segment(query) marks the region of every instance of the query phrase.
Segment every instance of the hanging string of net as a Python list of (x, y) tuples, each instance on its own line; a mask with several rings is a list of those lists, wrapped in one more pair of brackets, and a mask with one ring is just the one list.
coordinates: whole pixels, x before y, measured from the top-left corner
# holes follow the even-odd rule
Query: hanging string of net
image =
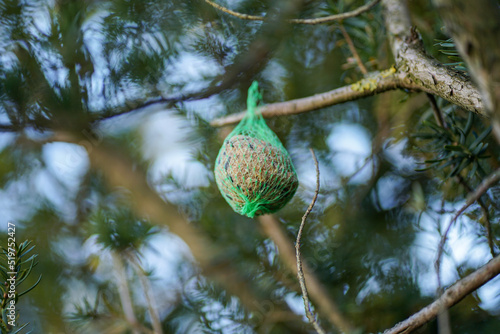
[(297, 175), (289, 154), (282, 144), (277, 136), (267, 125), (261, 114), (256, 112), (257, 105), (262, 98), (258, 90), (258, 83), (254, 81), (248, 91), (247, 106), (247, 114), (224, 141), (216, 159), (214, 172), (217, 185), (222, 195), (235, 212), (252, 218), (257, 215), (276, 212), (287, 204), (296, 192), (298, 185)]

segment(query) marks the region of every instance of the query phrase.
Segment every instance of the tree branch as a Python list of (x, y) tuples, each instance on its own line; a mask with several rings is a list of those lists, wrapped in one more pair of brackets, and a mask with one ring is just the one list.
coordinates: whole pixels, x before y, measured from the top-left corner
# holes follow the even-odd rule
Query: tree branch
[(480, 287), (485, 284), (500, 273), (500, 255), (491, 260), (486, 264), (469, 275), (459, 280), (445, 291), (442, 296), (432, 303), (402, 322), (399, 323), (391, 329), (386, 330), (383, 334), (392, 334), (409, 333), (436, 317), (443, 308), (449, 308), (456, 304), (469, 294)]
[[(160, 226), (168, 227), (169, 232), (178, 235), (187, 245), (200, 268), (203, 274), (220, 284), (232, 295), (237, 296), (242, 305), (251, 312), (261, 312), (261, 300), (257, 299), (252, 287), (233, 267), (224, 250), (218, 247), (207, 237), (205, 233), (186, 220), (175, 206), (162, 200), (160, 196), (149, 186), (144, 172), (119, 148), (104, 142), (92, 143), (74, 134), (63, 132), (56, 132), (49, 142), (59, 141), (73, 143), (83, 146), (87, 151), (92, 169), (101, 173), (110, 190), (120, 189), (127, 195), (132, 210), (137, 217), (142, 217)], [(294, 332), (289, 320), (285, 325), (290, 332)], [(289, 311), (285, 307), (280, 311)], [(295, 317), (300, 323), (300, 317)]]
[(163, 331), (158, 311), (157, 305), (149, 279), (146, 272), (143, 268), (138, 259), (137, 254), (129, 254), (128, 258), (131, 264), (133, 265), (141, 283), (146, 301), (148, 311), (153, 329), (153, 334), (163, 334)]
[(347, 44), (349, 49), (350, 49), (351, 53), (355, 59), (358, 66), (362, 74), (365, 76), (369, 73), (368, 72), (359, 55), (350, 36), (344, 27), (342, 23), (339, 23), (339, 28), (341, 31)]
[[(402, 88), (407, 89), (418, 89), (417, 85), (405, 83), (401, 78), (399, 74), (395, 74), (385, 77), (381, 76), (370, 79), (364, 79), (357, 83), (339, 88), (323, 93), (303, 98), (270, 104), (259, 107), (259, 111), (266, 118), (304, 113), (329, 106), (355, 100), (391, 90)], [(210, 123), (213, 126), (223, 126), (239, 122), (244, 116), (246, 111), (234, 114), (214, 120)]]
[(111, 253), (113, 259), (113, 263), (116, 271), (116, 276), (117, 280), (116, 284), (123, 312), (126, 320), (131, 327), (132, 334), (139, 334), (138, 327), (139, 323), (136, 318), (130, 294), (130, 288), (127, 279), (126, 271), (121, 254), (114, 250)]
[(363, 13), (369, 10), (381, 1), (379, 0), (372, 0), (372, 1), (352, 11), (319, 18), (311, 19), (294, 19), (290, 20), (290, 23), (301, 24), (305, 24), (312, 25), (341, 20), (349, 18), (358, 16)]
[[(304, 260), (303, 265), (304, 275), (308, 285), (308, 291), (311, 297), (318, 307), (321, 314), (327, 318), (330, 322), (342, 332), (347, 333), (351, 333), (355, 331), (353, 326), (343, 315), (335, 302), (330, 297), (330, 295), (314, 273)], [(258, 217), (265, 235), (270, 238), (274, 242), (278, 249), (280, 257), (286, 267), (297, 276), (296, 255), (292, 240), (287, 236), (285, 231), (278, 220), (272, 215), (264, 215)]]
[(311, 303), (309, 299), (306, 284), (301, 256), (300, 248), (300, 244), (302, 235), (306, 220), (308, 216), (312, 210), (316, 202), (318, 196), (320, 184), (320, 178), (318, 162), (313, 149), (310, 149), (312, 155), (314, 160), (316, 171), (316, 189), (312, 200), (303, 217), (298, 231), (295, 245), (296, 253), (297, 276), (302, 293), (303, 301), (304, 303), (305, 313), (309, 321), (313, 326), (318, 334), (324, 334), (325, 332), (319, 324), (316, 318), (311, 309)]
[(469, 195), (467, 199), (465, 204), (458, 210), (450, 221), (440, 241), (438, 248), (438, 252), (437, 257), (435, 263), (436, 270), (439, 276), (440, 268), (440, 262), (442, 255), (445, 243), (447, 239), (448, 234), (452, 226), (461, 214), (471, 205), (480, 199), (481, 196), (487, 192), (487, 190), (500, 180), (500, 169), (497, 169), (481, 183), (475, 191)]
[(206, 3), (215, 8), (223, 12), (240, 19), (246, 20), (250, 20), (261, 21), (265, 20), (265, 16), (257, 16), (241, 13), (231, 10), (212, 1), (208, 0), (204, 0)]
[[(291, 27), (282, 25), (281, 22), (286, 21), (289, 17), (294, 16), (299, 9), (301, 2), (300, 0), (289, 0), (274, 16), (276, 21), (266, 21), (255, 34), (254, 40), (241, 53), (236, 55), (233, 62), (225, 67), (222, 74), (213, 78), (207, 87), (193, 93), (183, 94), (167, 97), (160, 96), (156, 98), (140, 99), (133, 101), (127, 101), (122, 109), (117, 112), (113, 110), (109, 113), (103, 116), (97, 115), (93, 121), (98, 122), (104, 119), (110, 118), (128, 113), (144, 107), (156, 104), (166, 104), (168, 108), (180, 102), (205, 99), (222, 92), (233, 87), (236, 83), (240, 84), (246, 81), (251, 82), (255, 73), (259, 73), (271, 58), (277, 46), (290, 31)], [(159, 91), (155, 93), (161, 95)]]
[[(293, 24), (300, 24), (313, 25), (336, 21), (345, 19), (357, 16), (369, 10), (381, 1), (379, 0), (372, 0), (372, 1), (352, 11), (318, 18), (310, 19), (289, 19), (284, 21)], [(240, 13), (229, 9), (214, 2), (209, 0), (203, 0), (208, 4), (215, 8), (240, 19), (247, 20), (263, 21), (268, 19), (264, 16), (257, 16)]]
[[(345, 86), (325, 93), (318, 94), (308, 97), (289, 101), (270, 104), (260, 108), (262, 115), (268, 117), (297, 114), (311, 111), (333, 105), (346, 102), (396, 89), (417, 90), (436, 95), (468, 111), (477, 113), (482, 116), (486, 116), (486, 112), (479, 92), (470, 79), (462, 73), (440, 63), (425, 52), (419, 36), (416, 31), (412, 29), (407, 8), (403, 1), (397, 0), (383, 0), (386, 22), (391, 42), (391, 46), (396, 62), (397, 72), (393, 75), (375, 80), (369, 89), (353, 89), (354, 85)], [(246, 112), (242, 112), (217, 119), (211, 122), (211, 126), (220, 126), (235, 123), (242, 119)], [(363, 79), (359, 84), (363, 85), (368, 79)]]
[(426, 54), (421, 40), (419, 35), (414, 28), (412, 28), (407, 6), (405, 1), (399, 0), (382, 0), (384, 10), (386, 26), (389, 33), (389, 37), (393, 54), (395, 58), (398, 72), (405, 73), (403, 80), (418, 85), (422, 91), (436, 95), (466, 110), (471, 111), (486, 117), (486, 113), (478, 90), (469, 78), (460, 72), (439, 63), (438, 61)]
[[(458, 281), (444, 292), (437, 300), (409, 318), (390, 329), (385, 331), (384, 334), (389, 334), (408, 333), (421, 326), (435, 317), (445, 309), (447, 309), (456, 304), (470, 293), (483, 285), (500, 273), (500, 256), (496, 256), (484, 266), (462, 279)], [(439, 276), (439, 265), (446, 237), (452, 225), (461, 214), (471, 205), (476, 201), (492, 186), (500, 180), (500, 169), (498, 169), (482, 182), (480, 185), (468, 198), (465, 205), (455, 214), (447, 228), (441, 240), (438, 250), (438, 255), (436, 261), (436, 269)]]

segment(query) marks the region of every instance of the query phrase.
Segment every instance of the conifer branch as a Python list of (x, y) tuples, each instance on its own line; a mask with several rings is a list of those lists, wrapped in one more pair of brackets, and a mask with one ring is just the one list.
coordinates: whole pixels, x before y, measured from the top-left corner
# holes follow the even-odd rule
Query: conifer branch
[(472, 273), (459, 280), (445, 291), (438, 299), (410, 317), (384, 332), (383, 334), (395, 334), (410, 333), (436, 317), (440, 313), (443, 308), (447, 309), (456, 304), (472, 292), (488, 282), (500, 273), (500, 255), (491, 260), (486, 264)]
[(477, 201), (495, 184), (500, 180), (500, 169), (498, 169), (495, 171), (485, 179), (483, 181), (474, 192), (469, 195), (467, 199), (465, 204), (458, 210), (450, 221), (440, 241), (438, 248), (438, 252), (437, 257), (435, 263), (436, 270), (439, 274), (442, 254), (444, 250), (444, 246), (446, 242), (449, 232), (451, 228), (461, 214), (470, 206)]

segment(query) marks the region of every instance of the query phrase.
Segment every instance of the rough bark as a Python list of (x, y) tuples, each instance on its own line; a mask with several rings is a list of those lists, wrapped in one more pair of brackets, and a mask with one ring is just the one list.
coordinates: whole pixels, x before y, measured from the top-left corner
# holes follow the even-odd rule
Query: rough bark
[(478, 90), (467, 76), (449, 67), (443, 65), (426, 53), (418, 33), (412, 28), (406, 1), (402, 0), (383, 0), (382, 2), (384, 9), (385, 20), (391, 44), (392, 51), (395, 58), (398, 71), (406, 74), (404, 79), (421, 87), (423, 91), (439, 96), (467, 110), (486, 116), (481, 97)]
[(472, 82), (466, 75), (447, 66), (442, 65), (438, 61), (426, 54), (421, 41), (415, 32), (407, 37), (406, 41), (402, 46), (398, 53), (400, 59), (397, 63), (398, 71), (404, 75), (403, 81), (417, 86), (423, 91), (440, 97), (464, 109), (486, 117), (481, 97), (477, 89)]

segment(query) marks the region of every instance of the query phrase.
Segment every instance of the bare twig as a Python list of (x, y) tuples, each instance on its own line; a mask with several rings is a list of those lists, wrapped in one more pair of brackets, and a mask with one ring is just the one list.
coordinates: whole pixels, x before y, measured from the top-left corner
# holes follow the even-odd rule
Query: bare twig
[[(438, 247), (438, 257), (434, 265), (436, 272), (438, 286), (437, 287), (437, 296), (441, 296), (443, 292), (442, 285), (440, 268), (441, 264), (440, 258), (444, 249), (444, 245), (446, 237), (449, 232), (452, 222), (456, 220), (456, 218), (454, 218), (442, 236), (441, 242)], [(444, 306), (437, 316), (438, 328), (439, 334), (450, 334), (451, 332), (450, 319), (448, 310)], [(477, 199), (478, 203), (481, 207), (486, 223), (488, 243), (490, 247), (490, 251), (493, 258), (495, 256), (488, 210), (479, 195)], [(432, 108), (437, 124), (444, 129), (448, 128), (441, 110), (438, 106), (435, 98), (432, 94), (426, 93), (428, 99)], [(472, 193), (473, 190), (467, 183), (459, 173), (456, 177), (459, 183), (462, 184), (468, 193)], [(444, 198), (442, 201), (442, 209), (444, 205)], [(440, 225), (438, 221), (438, 226)]]
[[(311, 298), (317, 306), (321, 315), (328, 319), (330, 323), (339, 329), (342, 333), (351, 333), (355, 331), (354, 327), (344, 316), (340, 311), (339, 308), (328, 292), (308, 265), (306, 259), (302, 260), (304, 275), (307, 282), (308, 292)], [(288, 237), (286, 232), (274, 215), (270, 215), (259, 216), (259, 220), (263, 229), (264, 234), (272, 240), (278, 248), (279, 255), (285, 266), (297, 276), (296, 255), (292, 240)]]
[(355, 59), (359, 68), (363, 75), (367, 75), (369, 73), (368, 72), (361, 59), (358, 53), (350, 36), (349, 35), (341, 22), (339, 22), (339, 27), (350, 50), (350, 51)]
[(303, 216), (298, 232), (295, 246), (296, 252), (297, 275), (302, 293), (304, 303), (305, 311), (307, 317), (315, 329), (317, 333), (321, 334), (325, 332), (318, 323), (316, 318), (311, 309), (311, 303), (308, 296), (302, 263), (300, 250), (300, 246), (301, 238), (305, 224), (307, 218), (313, 208), (318, 196), (320, 184), (319, 173), (319, 168), (317, 159), (314, 152), (312, 148), (310, 150), (314, 160), (316, 169), (316, 188), (314, 196), (308, 208)]
[(265, 20), (265, 16), (257, 16), (240, 13), (229, 9), (209, 0), (204, 0), (206, 3), (215, 8), (223, 12), (243, 20), (250, 20), (261, 21)]
[(467, 199), (465, 204), (459, 209), (450, 221), (440, 241), (438, 248), (438, 252), (435, 264), (435, 266), (438, 273), (440, 270), (440, 264), (442, 255), (449, 231), (458, 218), (468, 207), (474, 203), (492, 186), (500, 180), (500, 169), (497, 169), (481, 183), (475, 191), (469, 195)]
[(484, 219), (485, 217), (486, 236), (488, 241), (490, 252), (493, 257), (496, 256), (495, 247), (495, 245), (493, 239), (493, 235), (489, 214), (488, 209), (484, 203), (480, 198), (478, 202), (481, 207), (483, 214)]
[(437, 317), (438, 327), (438, 334), (451, 334), (450, 316), (447, 308), (442, 308)]
[(305, 24), (312, 25), (341, 20), (358, 16), (363, 13), (369, 10), (381, 1), (379, 0), (372, 0), (372, 1), (352, 11), (319, 18), (311, 19), (294, 19), (290, 20), (290, 23), (299, 24)]
[(394, 326), (393, 328), (387, 330), (382, 334), (394, 334), (409, 333), (436, 317), (443, 308), (449, 308), (456, 304), (469, 294), (489, 281), (500, 273), (500, 255), (491, 260), (486, 264), (469, 275), (459, 280), (445, 291), (438, 299), (410, 317)]
[[(372, 0), (372, 1), (352, 11), (344, 13), (337, 14), (329, 16), (311, 19), (291, 19), (285, 21), (293, 24), (300, 24), (313, 25), (325, 23), (349, 18), (357, 16), (369, 10), (381, 1), (379, 0)], [(203, 0), (208, 4), (215, 8), (240, 19), (248, 20), (263, 21), (267, 19), (265, 16), (257, 16), (240, 13), (229, 9), (213, 2), (209, 0)]]
[[(486, 235), (488, 242), (488, 243), (492, 257), (496, 257), (493, 239), (493, 234), (490, 221), (489, 212), (487, 207), (483, 200), (479, 197), (477, 201), (481, 208), (482, 213), (485, 220)], [(460, 183), (461, 184), (466, 188), (469, 193), (473, 193), (473, 190), (466, 181), (459, 173), (457, 177)]]

